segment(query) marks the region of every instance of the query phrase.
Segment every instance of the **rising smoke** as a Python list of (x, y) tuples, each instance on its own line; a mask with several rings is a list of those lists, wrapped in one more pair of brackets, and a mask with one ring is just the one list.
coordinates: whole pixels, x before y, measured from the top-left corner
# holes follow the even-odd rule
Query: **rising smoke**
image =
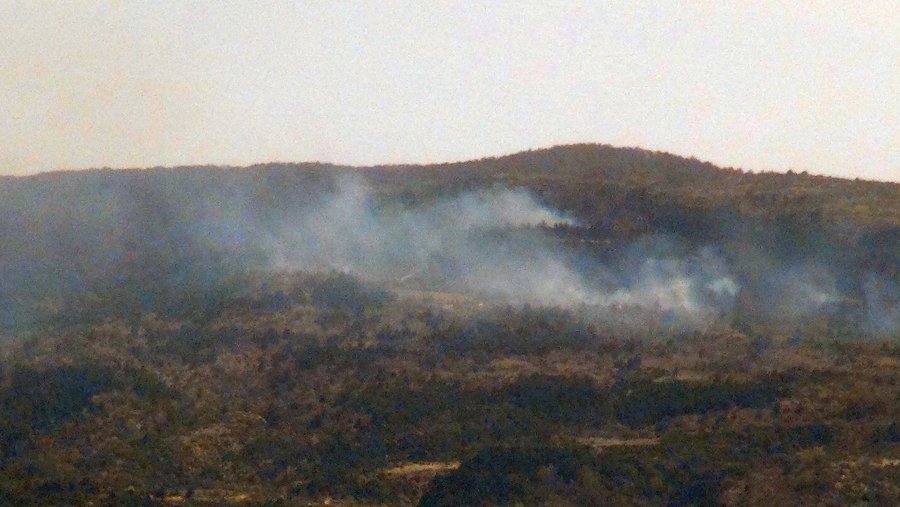
[[(18, 198), (0, 218), (5, 241), (0, 243), (0, 329), (25, 329), (54, 311), (75, 312), (70, 320), (113, 313), (161, 312), (178, 316), (192, 315), (235, 291), (229, 280), (254, 272), (342, 272), (390, 288), (465, 293), (487, 303), (560, 307), (602, 320), (609, 329), (699, 331), (728, 327), (790, 333), (807, 325), (852, 338), (868, 336), (900, 337), (900, 285), (888, 267), (892, 261), (872, 262), (858, 253), (831, 256), (826, 247), (790, 248), (798, 236), (794, 229), (782, 231), (764, 222), (756, 233), (745, 218), (718, 225), (734, 232), (700, 239), (676, 227), (628, 240), (605, 238), (603, 229), (582, 224), (592, 218), (560, 211), (525, 189), (497, 186), (447, 194), (437, 187), (413, 197), (373, 183), (363, 171), (329, 169), (318, 171), (271, 170), (259, 173), (180, 172), (125, 175), (86, 174), (80, 190), (28, 180), (34, 191), (9, 194)], [(890, 255), (890, 237), (873, 242), (886, 248), (862, 248), (876, 260)]]
[(615, 319), (618, 324), (639, 325), (652, 316), (674, 329), (705, 329), (718, 324), (730, 311), (739, 287), (721, 259), (711, 248), (688, 254), (663, 246), (664, 241), (655, 241), (653, 248), (635, 244), (617, 263), (604, 264), (588, 254), (568, 247), (552, 233), (555, 225), (578, 226), (575, 219), (540, 203), (524, 189), (497, 188), (463, 193), (417, 207), (390, 206), (378, 202), (362, 178), (347, 176), (340, 178), (333, 193), (299, 217), (269, 243), (274, 269), (284, 271), (341, 271), (375, 282), (467, 293), (506, 303), (578, 308), (601, 318)]

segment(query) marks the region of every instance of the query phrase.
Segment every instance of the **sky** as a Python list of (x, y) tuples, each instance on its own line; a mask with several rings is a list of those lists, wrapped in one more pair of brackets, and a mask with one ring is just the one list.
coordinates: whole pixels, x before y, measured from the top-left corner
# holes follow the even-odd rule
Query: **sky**
[(751, 170), (807, 170), (812, 173), (900, 181), (900, 3), (895, 0), (840, 1), (696, 2), (437, 1), (205, 2), (0, 1), (0, 174), (22, 174), (61, 169), (201, 164), (243, 165), (269, 161), (320, 161), (359, 165), (466, 160), (561, 144), (591, 142), (660, 150)]

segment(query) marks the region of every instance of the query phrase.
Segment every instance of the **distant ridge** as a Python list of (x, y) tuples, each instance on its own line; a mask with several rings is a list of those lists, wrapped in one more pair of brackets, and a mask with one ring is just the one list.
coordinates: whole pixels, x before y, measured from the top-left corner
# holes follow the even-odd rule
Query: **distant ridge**
[(511, 162), (528, 164), (540, 159), (567, 161), (571, 154), (578, 154), (588, 158), (601, 156), (605, 158), (614, 157), (631, 164), (639, 164), (646, 160), (665, 161), (672, 166), (690, 166), (700, 170), (736, 171), (747, 174), (758, 175), (800, 175), (805, 177), (822, 178), (837, 180), (883, 183), (900, 185), (899, 182), (814, 174), (807, 171), (782, 170), (762, 170), (722, 166), (690, 156), (684, 156), (666, 151), (650, 150), (638, 147), (616, 146), (600, 143), (573, 143), (541, 148), (529, 149), (511, 153), (464, 160), (429, 163), (401, 163), (360, 165), (335, 163), (324, 161), (302, 161), (298, 162), (280, 161), (261, 162), (243, 165), (195, 164), (167, 166), (133, 167), (102, 167), (75, 169), (59, 169), (24, 175), (0, 175), (0, 181), (11, 178), (30, 178), (53, 174), (114, 170), (120, 171), (173, 170), (208, 168), (227, 169), (252, 169), (276, 167), (329, 167), (337, 169), (358, 169), (362, 170), (389, 169), (465, 168), (474, 164), (501, 164)]

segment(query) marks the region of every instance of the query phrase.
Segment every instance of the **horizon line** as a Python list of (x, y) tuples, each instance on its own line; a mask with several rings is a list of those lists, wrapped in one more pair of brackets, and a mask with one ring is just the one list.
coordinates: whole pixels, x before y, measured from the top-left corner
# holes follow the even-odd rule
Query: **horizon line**
[(640, 151), (656, 155), (673, 157), (702, 164), (708, 164), (721, 171), (738, 171), (752, 175), (779, 174), (785, 175), (791, 174), (851, 181), (885, 183), (900, 185), (900, 179), (874, 179), (870, 177), (824, 174), (809, 169), (793, 168), (750, 168), (728, 165), (723, 165), (691, 155), (683, 155), (669, 151), (626, 145), (615, 145), (599, 142), (574, 142), (525, 149), (494, 155), (445, 161), (409, 162), (397, 162), (366, 164), (348, 163), (318, 160), (289, 161), (285, 160), (269, 160), (235, 164), (227, 163), (178, 163), (170, 165), (128, 166), (102, 166), (70, 168), (55, 168), (20, 174), (0, 174), (0, 179), (19, 179), (65, 173), (73, 173), (99, 171), (131, 171), (168, 170), (206, 168), (233, 169), (248, 169), (261, 166), (284, 165), (302, 166), (307, 165), (329, 166), (338, 169), (353, 169), (360, 170), (402, 168), (422, 168), (458, 165), (513, 157), (531, 152), (547, 152), (555, 149), (576, 148), (582, 147)]

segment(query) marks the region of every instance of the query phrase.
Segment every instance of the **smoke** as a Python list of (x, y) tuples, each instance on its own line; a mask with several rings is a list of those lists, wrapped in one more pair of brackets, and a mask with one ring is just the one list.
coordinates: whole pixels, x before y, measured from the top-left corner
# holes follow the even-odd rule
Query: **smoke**
[(646, 257), (634, 251), (628, 262), (637, 264), (622, 288), (615, 289), (606, 294), (603, 301), (603, 305), (623, 308), (651, 308), (665, 315), (670, 327), (697, 329), (707, 329), (727, 316), (733, 306), (739, 287), (728, 271), (722, 259), (709, 248), (703, 248), (697, 254), (680, 257)]
[(822, 265), (812, 264), (790, 265), (786, 266), (773, 261), (774, 268), (757, 275), (761, 280), (757, 298), (764, 315), (768, 318), (791, 322), (818, 316), (827, 313), (844, 299), (837, 287), (836, 281), (829, 269)]
[[(648, 220), (670, 234), (649, 234), (626, 243), (601, 227), (586, 227), (578, 220), (599, 221), (589, 212), (577, 217), (555, 209), (525, 189), (499, 186), (450, 194), (421, 183), (398, 189), (360, 171), (325, 168), (306, 171), (137, 173), (132, 175), (88, 174), (77, 189), (27, 180), (33, 190), (9, 194), (18, 199), (5, 203), (12, 212), (0, 216), (0, 229), (7, 240), (0, 245), (0, 329), (29, 329), (56, 311), (67, 322), (119, 312), (135, 315), (150, 311), (189, 316), (229, 296), (245, 274), (266, 271), (343, 272), (387, 287), (465, 293), (485, 302), (559, 307), (597, 318), (611, 330), (704, 331), (732, 326), (743, 331), (789, 333), (805, 326), (839, 336), (900, 336), (900, 289), (891, 259), (893, 236), (883, 233), (851, 253), (832, 254), (813, 237), (767, 221), (755, 222), (711, 216), (719, 227), (735, 230), (733, 234), (697, 236), (696, 227), (666, 226), (666, 220)], [(436, 195), (421, 197), (430, 187)], [(412, 200), (405, 192), (419, 192)]]
[(866, 304), (866, 328), (871, 333), (891, 336), (900, 333), (900, 285), (874, 273), (867, 273), (863, 285), (863, 291)]
[[(270, 246), (274, 267), (279, 270), (336, 271), (348, 272), (367, 279), (382, 281), (410, 279), (456, 287), (465, 281), (490, 275), (497, 270), (515, 271), (529, 263), (550, 262), (561, 252), (549, 252), (554, 249), (545, 235), (536, 232), (535, 227), (575, 223), (571, 218), (540, 205), (526, 191), (497, 189), (466, 193), (434, 202), (429, 205), (411, 208), (389, 203), (378, 203), (362, 178), (345, 176), (338, 179), (336, 189), (273, 236)], [(491, 285), (486, 281), (477, 285)]]
[(498, 187), (441, 198), (428, 204), (411, 207), (378, 201), (361, 177), (339, 177), (334, 190), (271, 238), (272, 263), (276, 270), (326, 271), (335, 270), (352, 274), (371, 281), (435, 290), (471, 293), (483, 298), (510, 303), (583, 309), (600, 318), (631, 326), (645, 325), (653, 318), (674, 329), (706, 329), (719, 322), (732, 306), (739, 287), (719, 256), (710, 248), (689, 255), (661, 240), (651, 245), (635, 245), (616, 264), (603, 264), (594, 256), (568, 247), (551, 232), (555, 225), (578, 225), (572, 217), (543, 205), (525, 190)]
[(549, 306), (577, 310), (615, 326), (632, 330), (707, 331), (732, 325), (737, 315), (750, 324), (769, 323), (782, 330), (829, 320), (860, 302), (866, 332), (894, 336), (900, 328), (897, 300), (900, 291), (896, 285), (870, 274), (862, 281), (857, 298), (840, 285), (830, 266), (809, 260), (791, 261), (761, 251), (722, 254), (727, 245), (700, 246), (676, 236), (651, 235), (619, 248), (613, 256), (602, 256), (589, 248), (570, 246), (555, 233), (554, 226), (579, 227), (578, 220), (537, 200), (528, 190), (500, 187), (464, 192), (409, 206), (373, 193), (362, 176), (344, 174), (286, 223), (275, 228), (264, 242), (273, 269), (281, 271), (339, 271), (388, 286), (465, 293), (504, 304)]

